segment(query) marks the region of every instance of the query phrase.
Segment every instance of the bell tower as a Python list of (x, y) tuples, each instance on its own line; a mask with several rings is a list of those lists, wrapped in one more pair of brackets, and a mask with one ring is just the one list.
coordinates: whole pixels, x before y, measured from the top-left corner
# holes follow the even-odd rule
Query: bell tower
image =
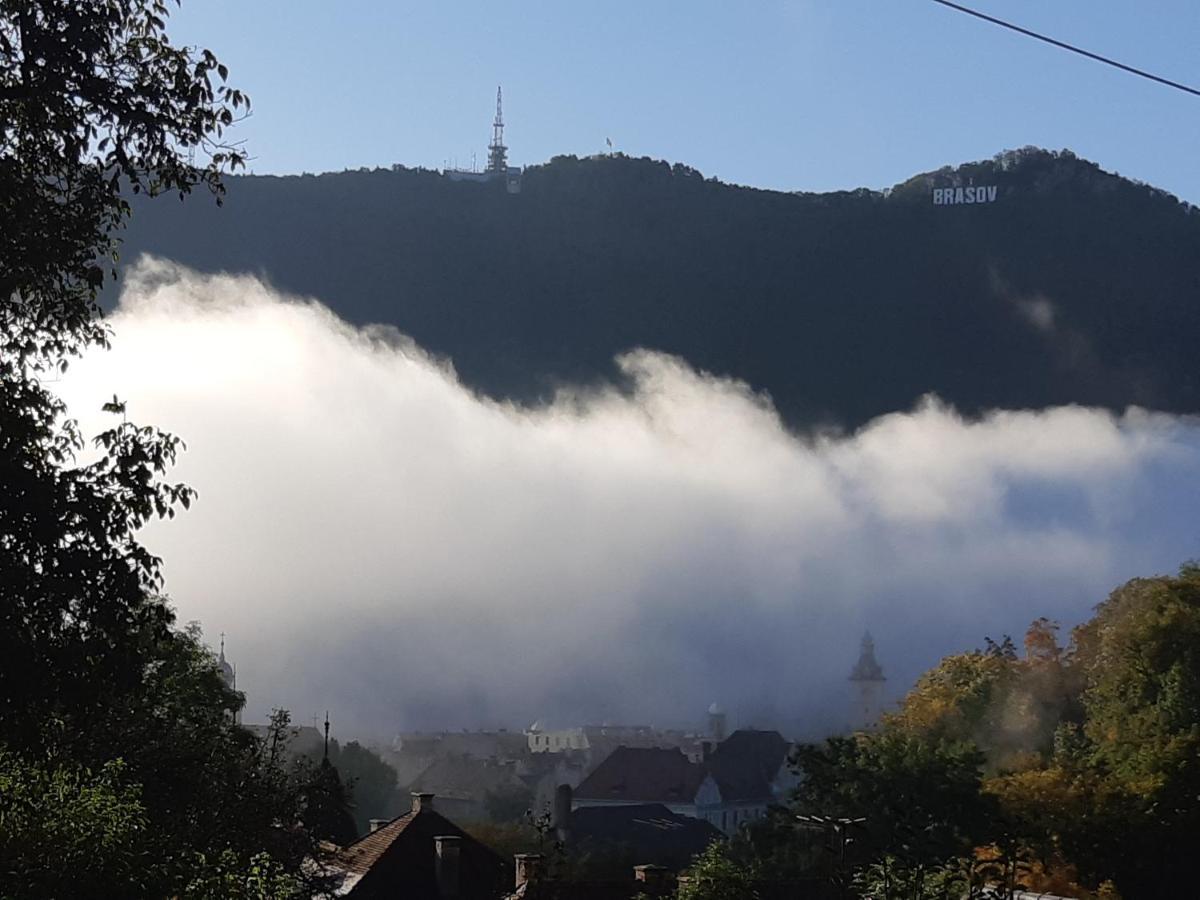
[(886, 680), (881, 667), (876, 658), (874, 642), (869, 632), (864, 633), (860, 647), (860, 655), (848, 679), (853, 683), (854, 706), (851, 717), (851, 726), (854, 731), (870, 730), (876, 726), (883, 710), (883, 697)]
[[(222, 631), (220, 638), (220, 649), (218, 661), (218, 668), (221, 676), (227, 687), (231, 690), (236, 690), (236, 670), (234, 666), (227, 661), (225, 654), (225, 635)], [(236, 724), (241, 724), (241, 711), (239, 708), (234, 714), (234, 720)]]

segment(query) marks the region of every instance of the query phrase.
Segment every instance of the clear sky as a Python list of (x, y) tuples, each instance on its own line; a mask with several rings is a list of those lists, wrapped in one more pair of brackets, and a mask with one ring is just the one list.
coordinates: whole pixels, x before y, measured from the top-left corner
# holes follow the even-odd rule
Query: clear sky
[[(1072, 150), (1109, 168), (1200, 203), (1200, 98), (1153, 84), (922, 0), (772, 0), (729, 2), (510, 0), (506, 3), (337, 0), (185, 0), (170, 29), (176, 41), (209, 46), (230, 66), (232, 82), (252, 95), (254, 116), (240, 127), (258, 173), (316, 172), (399, 163), (433, 168), (485, 159), (497, 83), (503, 84), (511, 164), (541, 163), (556, 154), (601, 152), (608, 137), (624, 153), (683, 162), (726, 181), (789, 191), (888, 186), (922, 171), (1030, 144)], [(1200, 4), (1193, 0), (966, 0), (965, 4), (1179, 81), (1200, 87)]]

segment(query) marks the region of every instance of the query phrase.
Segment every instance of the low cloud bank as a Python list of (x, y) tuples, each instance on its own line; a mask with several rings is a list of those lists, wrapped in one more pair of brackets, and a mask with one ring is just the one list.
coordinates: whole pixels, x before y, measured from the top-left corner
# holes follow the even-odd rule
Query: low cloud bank
[(789, 434), (767, 400), (737, 382), (700, 373), (678, 358), (637, 350), (619, 359), (629, 389), (564, 392), (553, 405), (528, 410), (479, 398), (457, 382), (452, 370), (391, 329), (353, 329), (316, 302), (281, 296), (253, 277), (201, 276), (163, 261), (145, 260), (131, 272), (114, 316), (114, 348), (80, 360), (59, 387), (88, 432), (105, 426), (98, 407), (115, 392), (128, 402), (130, 417), (181, 434), (189, 446), (174, 474), (200, 491), (193, 510), (147, 530), (147, 543), (166, 560), (167, 588), (183, 620), (199, 619), (210, 637), (224, 630), (252, 722), (283, 705), (301, 721), (328, 708), (343, 734), (388, 735), (397, 729), (594, 721), (697, 725), (710, 701), (719, 700), (738, 724), (774, 724), (811, 736), (843, 723), (848, 672), (863, 628), (871, 628), (895, 693), (940, 656), (1022, 628), (1040, 614), (1075, 625), (1117, 582), (1166, 569), (1195, 554), (1200, 432), (1195, 423), (1135, 410), (1121, 416), (1075, 407), (993, 414), (968, 422), (932, 398), (845, 436)]

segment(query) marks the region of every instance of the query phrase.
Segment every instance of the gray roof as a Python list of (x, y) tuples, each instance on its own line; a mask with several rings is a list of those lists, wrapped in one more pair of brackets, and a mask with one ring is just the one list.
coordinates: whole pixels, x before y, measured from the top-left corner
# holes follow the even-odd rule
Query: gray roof
[(577, 800), (637, 803), (692, 803), (707, 773), (703, 766), (692, 762), (678, 749), (645, 748), (620, 746), (604, 759), (596, 768), (575, 790), (574, 795)]

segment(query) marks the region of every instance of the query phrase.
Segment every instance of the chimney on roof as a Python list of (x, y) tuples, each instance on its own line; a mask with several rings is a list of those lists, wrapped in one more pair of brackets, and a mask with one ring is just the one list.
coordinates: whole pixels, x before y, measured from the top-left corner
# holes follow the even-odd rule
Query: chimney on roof
[(460, 863), (461, 837), (449, 835), (434, 836), (435, 854), (435, 867), (436, 879), (439, 895), (444, 900), (454, 900), (459, 897), (460, 883)]
[(518, 889), (527, 883), (539, 881), (543, 856), (536, 853), (520, 853), (514, 855), (515, 865), (515, 885)]
[(553, 815), (553, 821), (558, 841), (564, 844), (569, 843), (573, 798), (573, 790), (569, 784), (561, 784), (556, 787), (554, 798)]
[(433, 811), (434, 805), (435, 794), (431, 792), (414, 792), (412, 794), (412, 813), (418, 813), (424, 811)]
[(391, 821), (390, 819), (372, 818), (369, 821), (369, 831), (372, 833), (378, 830)]

